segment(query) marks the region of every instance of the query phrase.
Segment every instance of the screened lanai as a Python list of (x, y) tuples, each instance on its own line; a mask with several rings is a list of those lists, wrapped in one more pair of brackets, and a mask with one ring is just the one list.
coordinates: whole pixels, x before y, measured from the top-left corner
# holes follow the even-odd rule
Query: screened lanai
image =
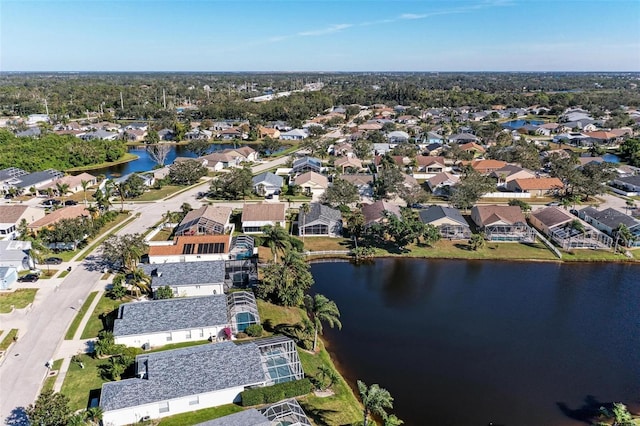
[(227, 297), (227, 311), (233, 333), (244, 332), (249, 325), (261, 323), (254, 294), (246, 291), (236, 291), (228, 294)]
[(295, 399), (290, 399), (288, 400), (284, 400), (264, 408), (260, 410), (262, 414), (270, 420), (272, 426), (311, 426), (310, 421), (303, 410)]
[(262, 361), (262, 367), (268, 378), (267, 384), (269, 385), (302, 379), (304, 377), (304, 373), (294, 341), (284, 336), (275, 336), (257, 340), (252, 342), (259, 348)]

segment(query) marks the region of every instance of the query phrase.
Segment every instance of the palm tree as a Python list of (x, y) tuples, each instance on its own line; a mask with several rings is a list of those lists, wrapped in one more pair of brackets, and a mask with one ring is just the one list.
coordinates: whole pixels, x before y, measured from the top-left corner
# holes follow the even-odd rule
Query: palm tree
[(68, 193), (70, 192), (70, 188), (69, 184), (63, 183), (56, 183), (56, 188), (59, 196), (62, 198)]
[(151, 290), (151, 277), (146, 274), (141, 268), (136, 268), (132, 273), (132, 275), (128, 282), (136, 292), (137, 296), (139, 297), (141, 293), (149, 294)]
[(278, 252), (283, 253), (291, 247), (290, 238), (285, 229), (278, 225), (274, 226), (268, 225), (263, 228), (263, 240), (271, 250), (273, 257), (274, 263), (278, 263)]
[(330, 328), (336, 326), (341, 330), (342, 325), (339, 319), (340, 313), (336, 304), (321, 294), (317, 294), (314, 296), (306, 295), (304, 301), (305, 308), (308, 315), (314, 325), (314, 336), (313, 351), (316, 352), (318, 335), (323, 333), (323, 322), (329, 323)]
[(483, 235), (481, 234), (473, 234), (470, 239), (469, 241), (469, 245), (471, 250), (476, 251), (481, 249), (485, 247), (486, 243), (486, 241)]
[(306, 217), (310, 210), (310, 207), (308, 203), (303, 203), (300, 208), (300, 212), (302, 217), (303, 222), (302, 225), (302, 238), (304, 242), (304, 240), (306, 232), (305, 227)]
[(84, 203), (86, 207), (87, 205), (87, 195), (86, 197), (88, 187), (89, 187), (90, 182), (85, 180), (81, 180), (81, 185), (83, 190), (84, 198)]
[(400, 426), (404, 424), (404, 421), (398, 418), (394, 415), (392, 414), (387, 417), (384, 422), (384, 426)]
[(584, 234), (585, 230), (584, 226), (579, 220), (575, 219), (569, 224), (569, 231), (570, 231), (568, 244), (568, 248), (570, 251), (571, 247), (571, 244), (573, 236), (572, 230), (576, 230)]
[(91, 407), (86, 410), (85, 415), (86, 420), (90, 422), (92, 424), (99, 424), (102, 419), (103, 415), (103, 410), (99, 407)]
[(117, 183), (116, 186), (121, 203), (121, 212), (124, 212), (124, 202), (126, 194), (128, 189), (128, 185), (126, 181), (122, 181), (124, 182)]
[[(318, 374), (319, 378), (318, 381), (320, 386), (320, 390), (324, 390), (333, 386), (339, 382), (339, 376), (336, 371), (332, 368), (325, 364), (323, 364), (318, 367)], [(326, 385), (324, 381), (328, 379), (328, 383)]]
[(384, 420), (387, 416), (385, 409), (388, 408), (393, 408), (393, 398), (388, 391), (377, 384), (374, 384), (369, 387), (362, 381), (358, 380), (357, 383), (359, 393), (364, 407), (363, 412), (363, 426), (368, 426), (368, 419), (370, 414), (381, 416)]
[(625, 246), (630, 246), (630, 244), (633, 239), (633, 235), (627, 226), (621, 223), (614, 231), (616, 236), (614, 252), (617, 252), (619, 244), (621, 238), (624, 242)]

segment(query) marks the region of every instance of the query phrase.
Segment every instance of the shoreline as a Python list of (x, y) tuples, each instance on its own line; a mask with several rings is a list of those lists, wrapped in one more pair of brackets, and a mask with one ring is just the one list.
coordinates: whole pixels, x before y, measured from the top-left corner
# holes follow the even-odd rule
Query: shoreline
[(122, 158), (113, 162), (106, 162), (95, 165), (87, 166), (83, 166), (67, 169), (66, 168), (65, 173), (82, 172), (100, 169), (107, 168), (115, 165), (124, 164), (129, 162), (136, 161), (140, 156), (126, 152)]
[(375, 255), (356, 261), (355, 257), (348, 255), (311, 255), (306, 258), (307, 263), (330, 263), (333, 261), (343, 261), (351, 263), (374, 261), (377, 259), (399, 259), (404, 258), (408, 259), (439, 260), (472, 261), (514, 262), (531, 262), (546, 263), (569, 264), (592, 263), (636, 264), (640, 265), (640, 260), (635, 258), (613, 259), (544, 259), (522, 258), (472, 258), (460, 257), (438, 256), (406, 255), (382, 254), (384, 255)]

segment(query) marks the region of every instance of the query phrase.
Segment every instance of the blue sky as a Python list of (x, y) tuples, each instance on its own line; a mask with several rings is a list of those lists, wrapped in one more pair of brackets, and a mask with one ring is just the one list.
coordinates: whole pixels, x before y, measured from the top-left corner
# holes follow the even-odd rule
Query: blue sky
[(446, 1), (362, 0), (287, 1), (283, 0), (198, 0), (159, 1), (155, 0), (65, 1), (0, 0), (0, 71), (640, 71), (640, 0), (609, 0), (593, 1), (571, 0), (450, 0)]

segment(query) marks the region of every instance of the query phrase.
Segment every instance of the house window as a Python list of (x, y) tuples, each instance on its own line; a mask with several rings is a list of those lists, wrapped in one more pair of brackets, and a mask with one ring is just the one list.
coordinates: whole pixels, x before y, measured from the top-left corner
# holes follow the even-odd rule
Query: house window
[(169, 408), (169, 402), (167, 401), (168, 402), (163, 402), (159, 403), (159, 413), (165, 413), (170, 411)]
[(166, 337), (166, 341), (168, 342), (172, 341), (172, 337), (171, 333), (168, 333)]
[(193, 396), (189, 401), (189, 405), (199, 405), (199, 396), (195, 395), (197, 396)]
[(203, 338), (204, 336), (204, 329), (200, 329), (199, 332), (199, 337)]
[(186, 336), (185, 334), (186, 339), (190, 339), (192, 338), (191, 333), (191, 331), (189, 330), (185, 332)]
[(202, 287), (200, 285), (196, 285), (195, 287), (196, 289), (200, 289)]

